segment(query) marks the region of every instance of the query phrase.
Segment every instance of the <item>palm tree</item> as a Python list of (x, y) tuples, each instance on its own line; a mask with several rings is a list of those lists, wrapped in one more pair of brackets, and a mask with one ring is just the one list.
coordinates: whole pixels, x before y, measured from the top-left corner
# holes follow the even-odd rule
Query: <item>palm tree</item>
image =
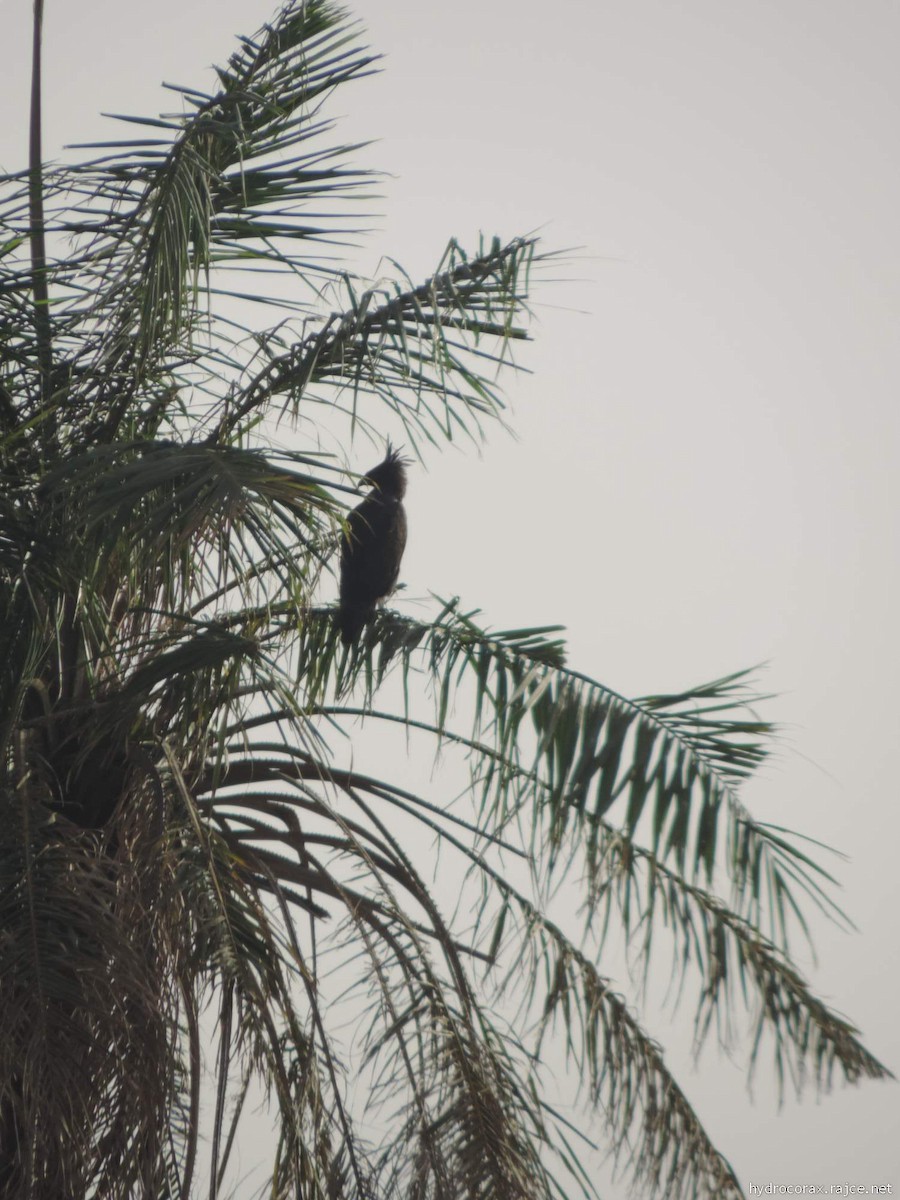
[[(318, 585), (334, 576), (345, 515), (358, 496), (348, 464), (354, 439), (400, 433), (416, 457), (503, 417), (496, 373), (525, 334), (530, 277), (547, 258), (531, 237), (485, 242), (469, 253), (452, 241), (431, 278), (366, 284), (331, 257), (355, 228), (348, 214), (370, 185), (321, 115), (330, 93), (374, 70), (346, 14), (329, 0), (289, 0), (268, 26), (238, 43), (211, 93), (181, 88), (182, 114), (138, 122), (134, 140), (93, 147), (81, 161), (42, 166), (39, 105), (41, 0), (36, 1), (30, 168), (2, 178), (0, 250), (0, 763), (0, 1192), (33, 1198), (218, 1196), (249, 1096), (263, 1088), (277, 1129), (267, 1194), (277, 1197), (539, 1197), (593, 1192), (575, 1133), (542, 1096), (541, 1052), (561, 1036), (584, 1101), (586, 1127), (598, 1125), (646, 1196), (739, 1198), (739, 1184), (634, 1012), (597, 964), (607, 937), (621, 936), (650, 972), (663, 929), (680, 974), (699, 983), (694, 1029), (699, 1043), (744, 1009), (751, 1015), (750, 1063), (771, 1052), (777, 1074), (821, 1087), (889, 1074), (805, 983), (787, 955), (788, 933), (816, 907), (838, 917), (825, 871), (792, 835), (754, 820), (738, 793), (771, 741), (745, 671), (677, 694), (627, 699), (567, 666), (557, 628), (490, 630), (457, 600), (436, 600), (429, 621), (382, 609), (347, 647)], [(459, 804), (436, 803), (412, 786), (399, 760), (378, 775), (356, 770), (347, 753), (370, 728), (395, 728), (465, 759), (470, 776)], [(450, 920), (424, 866), (420, 832), (466, 868), (474, 915)], [(585, 936), (552, 917), (548, 893), (562, 884), (578, 898)]]

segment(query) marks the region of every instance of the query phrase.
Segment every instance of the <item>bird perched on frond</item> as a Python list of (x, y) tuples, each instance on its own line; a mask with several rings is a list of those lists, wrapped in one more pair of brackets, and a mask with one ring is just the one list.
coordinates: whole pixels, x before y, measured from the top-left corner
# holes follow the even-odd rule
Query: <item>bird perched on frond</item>
[(388, 443), (386, 457), (380, 464), (367, 472), (360, 482), (372, 486), (369, 494), (348, 516), (341, 549), (339, 622), (342, 642), (348, 646), (357, 639), (363, 627), (378, 606), (396, 587), (407, 536), (407, 521), (402, 501), (406, 490), (406, 459)]

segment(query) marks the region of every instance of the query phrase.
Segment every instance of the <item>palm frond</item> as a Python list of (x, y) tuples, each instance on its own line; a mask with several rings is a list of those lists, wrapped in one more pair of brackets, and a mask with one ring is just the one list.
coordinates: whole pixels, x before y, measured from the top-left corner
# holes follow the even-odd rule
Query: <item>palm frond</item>
[[(424, 1073), (407, 1066), (401, 1045), (392, 1042), (421, 1013), (420, 985), (429, 997), (437, 984), (414, 984), (422, 969), (418, 938), (425, 936), (446, 952), (478, 963), (482, 938), (489, 942), (488, 959), (504, 969), (497, 994), (513, 988), (518, 1004), (539, 1011), (543, 1028), (561, 1023), (573, 1065), (611, 1128), (613, 1145), (634, 1147), (629, 1164), (639, 1183), (667, 1196), (739, 1195), (738, 1183), (665, 1066), (661, 1053), (590, 959), (454, 829), (455, 819), (409, 791), (353, 771), (340, 770), (283, 743), (246, 741), (246, 737), (231, 744), (228, 768), (220, 772), (205, 807), (239, 860), (259, 878), (263, 869), (307, 912), (316, 897), (326, 911), (345, 910), (357, 926), (393, 946), (415, 937), (415, 943), (392, 954), (412, 990), (400, 1017), (392, 1002), (381, 1014), (386, 1029), (377, 1039), (379, 1050), (391, 1044), (392, 1080), (421, 1081)], [(647, 879), (655, 875), (643, 914), (627, 899), (624, 908), (638, 927), (657, 913), (672, 929), (687, 961), (694, 955), (703, 985), (696, 1023), (698, 1040), (706, 1035), (712, 1014), (729, 1021), (739, 1000), (755, 1008), (751, 1066), (765, 1033), (771, 1036), (779, 1077), (788, 1067), (799, 1086), (811, 1076), (821, 1089), (831, 1086), (836, 1067), (849, 1082), (891, 1074), (857, 1040), (854, 1028), (816, 999), (776, 947), (714, 897), (687, 882), (605, 824), (603, 858), (608, 892), (619, 893), (626, 863), (645, 862)], [(410, 908), (422, 902), (422, 886), (387, 834), (384, 819), (372, 826), (373, 807), (364, 797), (417, 817), (463, 857), (496, 903), (483, 902), (475, 941), (464, 947), (427, 912), (417, 921)], [(362, 816), (338, 817), (330, 792), (345, 793)], [(384, 892), (383, 879), (405, 890), (405, 903)], [(338, 819), (340, 834), (319, 833), (319, 822)], [(333, 874), (341, 858), (352, 868), (350, 876)], [(607, 848), (614, 837), (620, 849), (616, 860)], [(540, 1140), (556, 1144), (543, 1125)], [(497, 843), (488, 835), (478, 840), (489, 848)], [(264, 720), (252, 717), (245, 733)], [(540, 1058), (540, 1036), (532, 1054)], [(428, 1172), (440, 1169), (429, 1159)], [(382, 963), (379, 980), (389, 971)]]
[[(300, 399), (316, 398), (313, 384), (333, 384), (339, 389), (337, 399), (328, 391), (326, 402), (331, 408), (340, 403), (352, 425), (371, 422), (359, 409), (360, 395), (371, 394), (383, 400), (401, 422), (414, 447), (424, 441), (481, 433), (483, 419), (500, 419), (505, 406), (494, 376), (500, 365), (511, 364), (510, 342), (528, 337), (522, 319), (526, 316), (529, 274), (535, 259), (535, 238), (520, 238), (503, 245), (498, 238), (469, 255), (455, 240), (450, 242), (432, 278), (415, 287), (406, 279), (356, 293), (356, 282), (346, 275), (343, 282), (350, 305), (331, 316), (320, 328), (273, 357), (249, 384), (236, 393), (214, 437), (229, 434), (253, 413), (263, 408), (277, 395), (286, 394), (295, 412)], [(339, 401), (345, 390), (350, 400)]]
[[(173, 1017), (175, 1002), (165, 970), (168, 930), (148, 920), (147, 901), (159, 885), (159, 862), (153, 856), (152, 824), (139, 791), (132, 794), (129, 868), (118, 871), (107, 847), (88, 835), (67, 829), (42, 801), (40, 780), (34, 775), (28, 788), (0, 794), (3, 833), (0, 848), (0, 912), (4, 932), (0, 944), (0, 988), (4, 1012), (4, 1032), (0, 1045), (0, 1143), (4, 1146), (0, 1175), (11, 1194), (47, 1194), (43, 1188), (74, 1196), (102, 1177), (107, 1163), (116, 1162), (116, 1188), (105, 1193), (118, 1196), (139, 1185), (164, 1187), (166, 1130), (179, 1090), (178, 1052)], [(60, 1155), (59, 1132), (67, 1129), (68, 1153)], [(18, 1140), (21, 1150), (13, 1165), (8, 1149)]]
[[(748, 671), (672, 696), (632, 700), (562, 665), (562, 642), (539, 629), (490, 633), (476, 624), (477, 612), (463, 613), (456, 602), (446, 603), (431, 624), (385, 612), (348, 657), (341, 657), (327, 614), (309, 615), (300, 640), (297, 678), (313, 706), (331, 685), (339, 693), (363, 686), (362, 708), (372, 705), (375, 691), (395, 667), (407, 692), (414, 668), (426, 662), (433, 681), (434, 709), (428, 729), (443, 737), (454, 698), (461, 686), (471, 688), (472, 728), (463, 738), (480, 749), (475, 762), (484, 814), (501, 826), (532, 800), (548, 838), (547, 870), (551, 875), (570, 831), (580, 830), (587, 849), (589, 872), (602, 874), (598, 853), (601, 824), (614, 812), (626, 838), (644, 831), (654, 854), (690, 877), (711, 880), (717, 869), (728, 873), (740, 909), (756, 924), (765, 916), (777, 941), (787, 938), (791, 900), (800, 889), (836, 916), (842, 915), (821, 886), (831, 878), (793, 839), (754, 820), (738, 797), (738, 786), (765, 757), (774, 728), (749, 712), (757, 698), (747, 690)], [(768, 910), (771, 897), (781, 898)]]
[[(77, 412), (61, 402), (74, 381), (87, 408), (78, 407), (82, 441), (101, 427), (108, 439), (140, 397), (147, 418), (154, 408), (148, 394), (166, 368), (194, 360), (202, 350), (191, 345), (207, 303), (217, 295), (248, 297), (251, 283), (208, 291), (210, 272), (230, 264), (259, 273), (267, 289), (255, 295), (271, 303), (269, 271), (280, 272), (315, 297), (317, 277), (337, 274), (317, 247), (343, 241), (351, 233), (315, 206), (358, 195), (367, 172), (340, 165), (352, 147), (321, 145), (332, 125), (317, 115), (323, 99), (336, 88), (370, 71), (375, 58), (355, 49), (356, 32), (343, 9), (327, 0), (291, 0), (255, 38), (245, 38), (218, 75), (219, 89), (206, 95), (192, 88), (177, 89), (188, 111), (165, 118), (120, 118), (152, 129), (155, 137), (91, 146), (105, 152), (89, 161), (45, 170), (46, 226), (51, 246), (73, 239), (76, 248), (48, 254), (46, 276), (51, 295), (49, 336), (57, 347), (54, 387), (44, 404), (71, 421)], [(28, 231), (28, 172), (0, 177), (0, 221), (8, 231), (0, 289), (8, 319), (0, 310), (0, 343), (5, 324), (21, 337), (32, 324), (15, 317), (30, 290), (31, 270), (19, 250)], [(38, 348), (33, 341), (16, 348), (17, 391), (34, 395)], [(163, 384), (161, 402), (173, 402)]]

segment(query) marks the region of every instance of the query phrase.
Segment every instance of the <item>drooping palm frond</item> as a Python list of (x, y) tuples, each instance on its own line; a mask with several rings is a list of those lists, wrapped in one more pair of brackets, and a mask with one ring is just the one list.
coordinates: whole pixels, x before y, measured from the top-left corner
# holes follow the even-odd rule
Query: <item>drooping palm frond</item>
[[(620, 915), (625, 936), (643, 928), (649, 967), (651, 926), (658, 917), (674, 934), (673, 953), (682, 952), (681, 970), (695, 969), (702, 988), (696, 1019), (697, 1037), (705, 1036), (715, 1014), (727, 1025), (741, 1002), (754, 1014), (751, 1066), (765, 1037), (771, 1038), (779, 1078), (788, 1068), (799, 1087), (807, 1077), (828, 1088), (836, 1068), (848, 1081), (885, 1077), (887, 1071), (860, 1043), (852, 1026), (817, 1000), (783, 954), (759, 929), (690, 879), (733, 869), (727, 837), (701, 854), (684, 846), (697, 840), (707, 806), (716, 801), (727, 811), (723, 823), (750, 821), (733, 794), (734, 782), (762, 757), (761, 747), (744, 739), (769, 732), (760, 721), (732, 714), (736, 677), (706, 685), (678, 697), (634, 703), (635, 734), (612, 728), (621, 743), (606, 753), (601, 730), (585, 722), (597, 750), (590, 772), (579, 772), (583, 741), (548, 737), (542, 718), (552, 718), (560, 706), (528, 703), (563, 683), (629, 708), (631, 703), (562, 668), (559, 643), (532, 629), (491, 635), (447, 605), (432, 627), (387, 613), (348, 657), (339, 649), (328, 611), (308, 616), (302, 633), (292, 705), (236, 721), (226, 731), (227, 762), (203, 803), (238, 859), (250, 865), (262, 887), (369, 921), (381, 930), (421, 901), (421, 885), (372, 817), (376, 803), (415, 819), (461, 855), (495, 901), (484, 901), (473, 939), (465, 948), (425, 910), (413, 926), (447, 952), (499, 962), (512, 955), (505, 986), (514, 979), (517, 999), (543, 1013), (544, 1022), (562, 1022), (572, 1058), (613, 1131), (615, 1145), (636, 1144), (632, 1165), (637, 1177), (666, 1195), (739, 1195), (736, 1181), (664, 1065), (662, 1054), (577, 943), (555, 926), (489, 861), (491, 848), (533, 856), (535, 844), (557, 848), (541, 865), (552, 875), (554, 854), (585, 869), (593, 938), (601, 941), (612, 911)], [(477, 764), (478, 810), (469, 821), (390, 781), (339, 768), (321, 754), (295, 748), (283, 724), (317, 717), (399, 723), (464, 748)], [(672, 786), (688, 808), (678, 832), (657, 839), (659, 854), (638, 842), (627, 772), (638, 756), (633, 747), (644, 726), (671, 741), (666, 754), (684, 765)], [(409, 697), (411, 676), (425, 668), (434, 692), (433, 717), (377, 705), (393, 665), (402, 679), (399, 695)], [(773, 874), (792, 862), (793, 844), (780, 836), (768, 852), (766, 827), (751, 826)], [(469, 683), (473, 729), (461, 734), (447, 725)], [(610, 788), (614, 802), (598, 810), (586, 802), (604, 786), (603, 771), (623, 771)], [(697, 742), (691, 723), (667, 715), (691, 704), (705, 709)], [(688, 787), (690, 758), (702, 754), (712, 779)], [(348, 796), (358, 816), (338, 817), (331, 792)], [(408, 974), (413, 951), (394, 949), (394, 969)], [(358, 704), (331, 700), (335, 691), (346, 696), (355, 683), (362, 687)], [(405, 904), (384, 895), (385, 880), (409, 895)], [(393, 1041), (396, 1015), (391, 1008), (388, 1032), (379, 1035), (381, 1046)], [(533, 828), (532, 836), (518, 839), (524, 813)], [(318, 823), (336, 820), (341, 832), (323, 833)], [(382, 962), (378, 982), (391, 976)], [(409, 999), (410, 1020), (420, 1009)], [(713, 734), (712, 702), (719, 710)]]
[(552, 873), (556, 853), (572, 828), (584, 829), (591, 869), (598, 867), (598, 829), (614, 805), (622, 815), (621, 829), (630, 839), (645, 823), (653, 855), (675, 861), (678, 871), (712, 880), (716, 862), (729, 874), (740, 908), (758, 922), (772, 896), (781, 898), (766, 914), (776, 938), (786, 939), (792, 885), (820, 899), (836, 917), (841, 915), (819, 886), (829, 876), (792, 840), (754, 820), (737, 796), (740, 783), (764, 760), (774, 729), (753, 714), (754, 695), (746, 691), (747, 671), (671, 696), (631, 700), (564, 666), (561, 642), (540, 629), (489, 633), (453, 601), (428, 624), (386, 613), (368, 640), (361, 641), (349, 658), (341, 656), (327, 619), (306, 622), (299, 650), (298, 682), (313, 704), (332, 686), (340, 693), (361, 685), (366, 689), (358, 711), (383, 719), (408, 720), (408, 712), (393, 714), (372, 711), (374, 692), (395, 665), (407, 690), (415, 655), (423, 656), (435, 678), (434, 715), (427, 728), (444, 737), (457, 676), (472, 681), (473, 724), (463, 741), (481, 754), (476, 768), (488, 817), (502, 823), (523, 804), (537, 801), (550, 838), (546, 868)]
[(105, 1195), (124, 1197), (143, 1184), (161, 1196), (175, 1179), (167, 1132), (180, 1100), (181, 1069), (176, 1000), (170, 968), (175, 931), (147, 903), (167, 885), (165, 866), (155, 856), (154, 797), (135, 786), (131, 791), (132, 809), (119, 829), (129, 853), (118, 855), (119, 869), (95, 836), (60, 822), (35, 771), (26, 786), (2, 793), (3, 826), (0, 845), (0, 918), (3, 926), (2, 969), (3, 1034), (0, 1038), (0, 1177), (5, 1195), (82, 1195), (93, 1180)]

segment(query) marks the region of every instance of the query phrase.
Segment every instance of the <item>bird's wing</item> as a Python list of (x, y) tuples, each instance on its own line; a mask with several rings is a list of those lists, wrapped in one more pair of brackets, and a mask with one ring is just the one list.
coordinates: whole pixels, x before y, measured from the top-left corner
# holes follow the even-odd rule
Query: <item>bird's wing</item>
[(375, 603), (389, 593), (397, 582), (401, 560), (406, 541), (406, 518), (401, 502), (395, 498), (369, 496), (349, 514), (342, 545), (341, 566), (341, 603)]

